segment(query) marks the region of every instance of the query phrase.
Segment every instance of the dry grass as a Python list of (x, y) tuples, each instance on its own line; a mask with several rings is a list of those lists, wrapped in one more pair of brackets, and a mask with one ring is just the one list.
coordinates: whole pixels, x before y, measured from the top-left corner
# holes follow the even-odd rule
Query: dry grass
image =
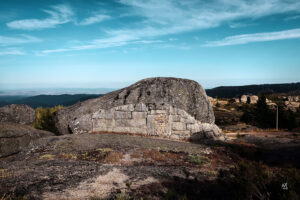
[(62, 155), (58, 156), (58, 158), (71, 159), (77, 159), (77, 155), (69, 153), (63, 153), (65, 154), (60, 154)]
[(107, 163), (119, 163), (120, 161), (123, 157), (123, 153), (121, 152), (111, 152), (105, 157), (104, 162)]
[(95, 150), (102, 154), (107, 154), (113, 151), (113, 149), (109, 148), (100, 148)]
[(53, 159), (55, 156), (55, 155), (50, 154), (47, 154), (40, 156), (40, 159), (43, 160)]
[(145, 158), (151, 159), (155, 161), (166, 161), (167, 159), (164, 154), (163, 154), (157, 150), (151, 149), (153, 150), (144, 151), (143, 154)]
[(134, 159), (139, 159), (143, 157), (143, 153), (140, 151), (138, 151), (133, 153), (129, 156)]
[(119, 193), (121, 194), (117, 194), (114, 199), (117, 200), (130, 200), (134, 198), (131, 198), (128, 194), (124, 193)]
[(172, 152), (168, 152), (166, 153), (165, 154), (165, 155), (168, 159), (176, 161), (179, 160), (183, 160), (185, 156), (185, 155), (177, 153)]
[(143, 156), (143, 158), (152, 160), (153, 161), (162, 162), (170, 164), (176, 164), (183, 163), (185, 159), (186, 155), (187, 154), (182, 153), (168, 152), (160, 151), (153, 149), (149, 150), (145, 150), (142, 152)]
[(9, 178), (13, 175), (11, 171), (8, 169), (0, 169), (0, 179), (4, 179)]

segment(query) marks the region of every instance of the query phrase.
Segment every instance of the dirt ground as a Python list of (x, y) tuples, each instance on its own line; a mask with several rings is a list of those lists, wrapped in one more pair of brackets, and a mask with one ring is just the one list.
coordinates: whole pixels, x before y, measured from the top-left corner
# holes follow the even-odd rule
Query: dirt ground
[(274, 130), (270, 131), (266, 130), (268, 131), (249, 131), (231, 132), (226, 132), (225, 134), (231, 139), (237, 139), (238, 137), (249, 136), (253, 136), (261, 138), (269, 138), (267, 137), (274, 138), (279, 138), (295, 140), (300, 140), (300, 133), (296, 132), (292, 132), (277, 130), (279, 131)]

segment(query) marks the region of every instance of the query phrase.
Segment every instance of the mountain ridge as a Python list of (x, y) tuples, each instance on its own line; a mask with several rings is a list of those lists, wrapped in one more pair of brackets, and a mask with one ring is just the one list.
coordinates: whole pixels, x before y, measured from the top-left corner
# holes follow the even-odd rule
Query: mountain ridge
[(3, 106), (11, 104), (25, 104), (30, 106), (34, 108), (41, 107), (53, 107), (58, 105), (67, 106), (72, 105), (80, 101), (84, 101), (89, 99), (99, 97), (103, 95), (101, 94), (64, 94), (60, 95), (39, 95), (33, 96), (27, 97), (29, 96), (24, 96), (24, 98), (14, 99), (10, 97), (12, 100), (7, 101), (3, 96), (0, 100), (0, 106)]
[(231, 98), (240, 96), (244, 94), (249, 94), (258, 95), (261, 93), (287, 93), (296, 92), (300, 91), (300, 82), (296, 82), (298, 83), (290, 83), (270, 84), (260, 84), (254, 85), (234, 86), (222, 86), (211, 89), (207, 89), (206, 91), (207, 95), (216, 98), (216, 97), (221, 98)]

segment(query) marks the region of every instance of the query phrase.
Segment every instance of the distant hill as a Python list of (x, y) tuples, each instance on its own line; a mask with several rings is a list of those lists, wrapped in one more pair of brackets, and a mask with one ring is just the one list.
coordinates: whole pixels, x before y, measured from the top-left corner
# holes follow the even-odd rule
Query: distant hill
[(53, 107), (59, 105), (67, 106), (72, 105), (80, 101), (84, 101), (88, 99), (96, 98), (102, 96), (101, 94), (76, 94), (72, 95), (66, 94), (62, 94), (64, 95), (40, 95), (28, 97), (26, 96), (22, 98), (18, 97), (17, 99), (11, 96), (10, 96), (6, 98), (2, 96), (0, 99), (1, 99), (0, 104), (0, 106), (2, 106), (10, 104), (26, 104), (34, 108), (41, 107)]
[(7, 105), (8, 103), (4, 101), (0, 101), (0, 107)]
[(297, 91), (300, 91), (300, 82), (296, 83), (292, 83), (278, 84), (268, 84), (256, 85), (236, 86), (224, 86), (218, 87), (211, 89), (207, 89), (206, 91), (207, 95), (216, 98), (216, 97), (221, 98), (231, 98), (240, 96), (244, 94), (251, 94), (256, 95), (263, 92), (268, 93), (289, 93)]

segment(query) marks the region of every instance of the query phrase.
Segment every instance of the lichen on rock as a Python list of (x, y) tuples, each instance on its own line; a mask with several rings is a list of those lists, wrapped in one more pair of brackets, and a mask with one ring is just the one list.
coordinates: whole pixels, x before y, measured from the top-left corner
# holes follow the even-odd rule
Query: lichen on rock
[(12, 104), (0, 108), (0, 122), (7, 122), (23, 124), (31, 124), (35, 120), (36, 116), (35, 110), (32, 108), (26, 105), (22, 104)]

